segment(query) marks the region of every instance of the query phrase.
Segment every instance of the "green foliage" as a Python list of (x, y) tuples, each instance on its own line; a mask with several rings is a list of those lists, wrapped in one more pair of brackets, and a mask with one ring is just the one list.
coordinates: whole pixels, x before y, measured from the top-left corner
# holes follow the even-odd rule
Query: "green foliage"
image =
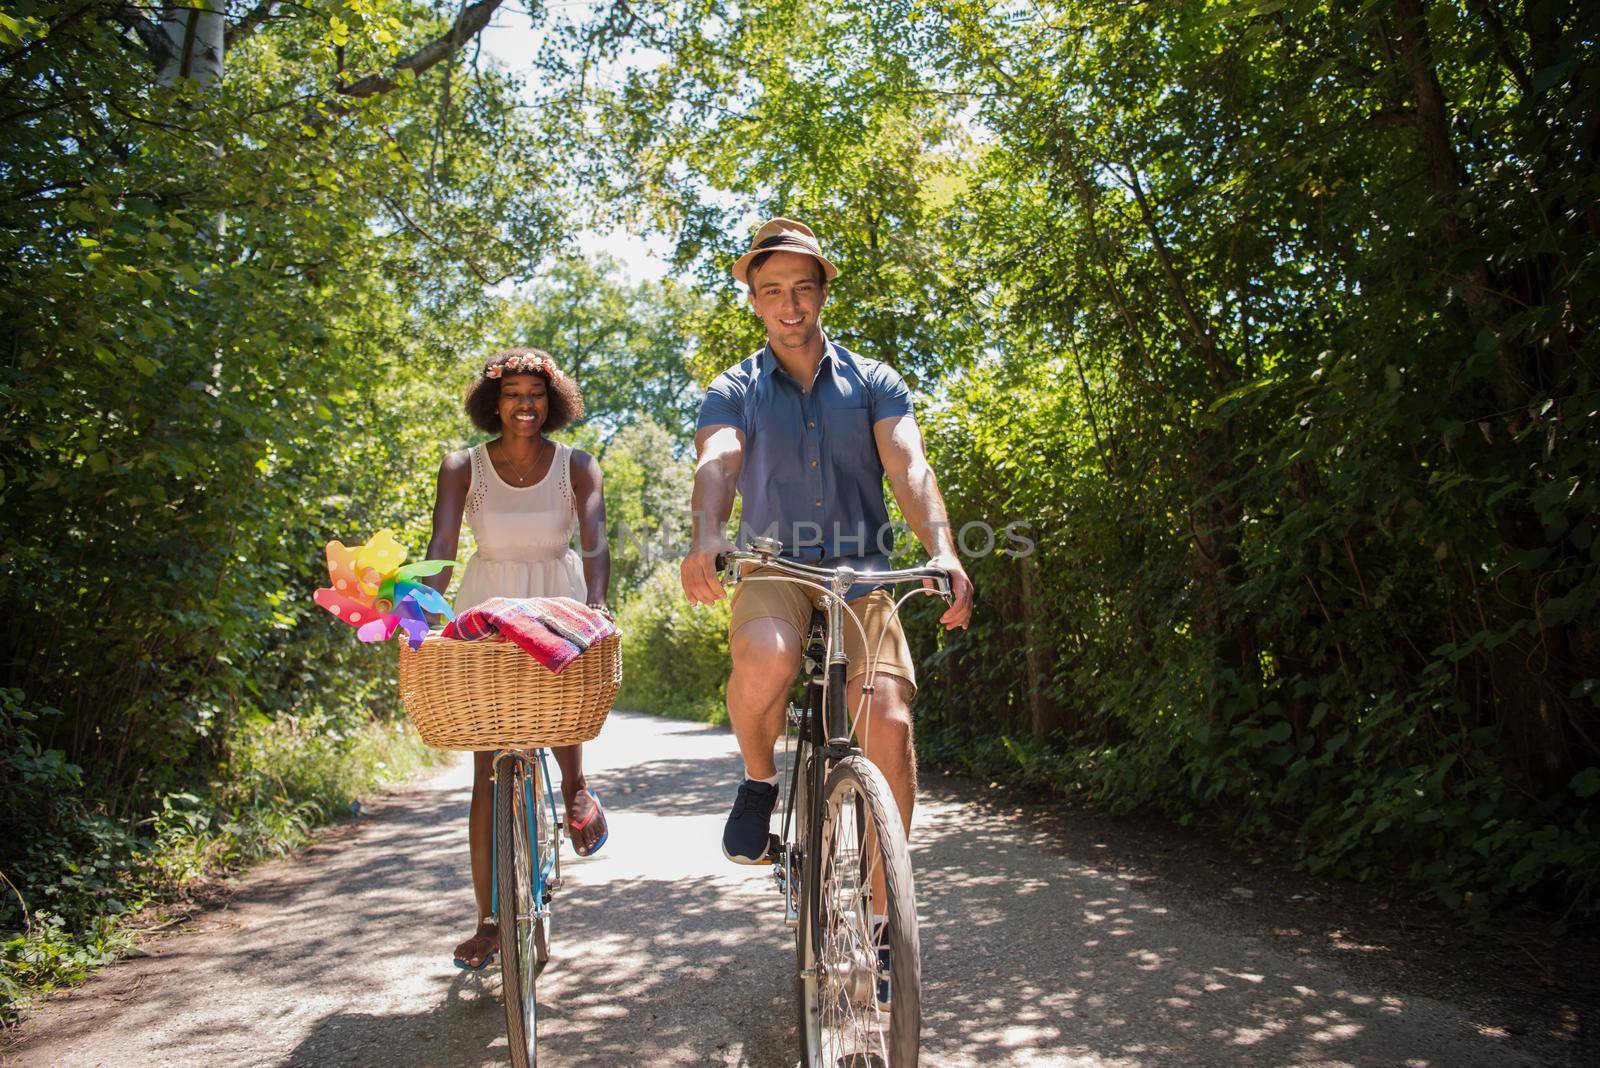
[(633, 596), (661, 561), (678, 559), (689, 535), (688, 506), (692, 485), (692, 463), (678, 456), (686, 443), (648, 417), (619, 430), (607, 444), (601, 457), (610, 532), (613, 585), (626, 597)]
[(947, 241), (964, 188), (961, 160), (974, 149), (953, 104), (919, 90), (914, 60), (891, 45), (912, 46), (903, 9), (833, 4), (826, 15), (793, 0), (737, 11), (709, 3), (666, 4), (660, 13), (631, 15), (634, 33), (666, 56), (665, 62), (631, 70), (617, 84), (589, 94), (595, 129), (585, 144), (600, 164), (609, 164), (593, 195), (609, 203), (636, 204), (641, 215), (675, 221), (678, 265), (694, 274), (712, 301), (693, 318), (693, 368), (702, 383), (761, 345), (761, 329), (727, 270), (751, 233), (752, 209), (804, 218), (826, 237), (830, 258), (849, 267), (832, 285), (826, 325), (832, 338), (891, 362), (914, 381), (957, 363), (964, 349), (977, 343), (975, 308), (952, 299), (952, 245)]
[(29, 992), (80, 979), (88, 969), (114, 957), (121, 944), (114, 919), (138, 904), (122, 886), (122, 876), (134, 865), (139, 843), (131, 831), (111, 821), (85, 798), (82, 769), (68, 762), (60, 750), (43, 747), (36, 732), (39, 723), (60, 716), (56, 709), (31, 710), (20, 690), (0, 690), (0, 832), (10, 844), (3, 869), (6, 895), (0, 909), (0, 1022), (10, 1023), (16, 1004)]
[[(0, 309), (4, 341), (0, 533), (6, 559), (0, 595), (13, 618), (49, 619), (49, 625), (12, 628), (0, 646), (9, 681), (60, 710), (45, 737), (81, 765), (119, 816), (148, 805), (216, 759), (218, 733), (237, 718), (294, 706), (305, 683), (366, 671), (377, 662), (309, 627), (305, 594), (321, 572), (320, 543), (394, 524), (418, 547), (437, 449), (462, 433), (451, 404), (459, 386), (458, 354), (479, 350), (485, 307), (480, 283), (459, 284), (469, 271), (522, 271), (548, 238), (548, 198), (527, 177), (542, 150), (513, 118), (505, 80), (485, 75), (467, 100), (446, 101), (436, 81), (417, 81), (322, 126), (308, 125), (292, 88), (301, 76), (316, 84), (323, 29), (319, 20), (291, 19), (234, 51), (226, 84), (202, 98), (193, 84), (163, 89), (126, 61), (120, 36), (107, 20), (77, 19), (7, 62), (34, 73), (9, 121), (0, 169), (14, 178), (0, 203), (6, 283)], [(393, 8), (425, 32), (438, 24), (404, 3)], [(442, 107), (449, 141), (436, 144)], [(104, 100), (103, 116), (79, 101)]]
[(31, 3), (0, 60), (6, 99), (0, 159), (0, 603), (12, 625), (0, 639), (0, 682), (19, 695), (6, 704), (0, 869), (6, 876), (6, 992), (66, 980), (116, 950), (116, 917), (184, 879), (292, 842), (390, 769), (414, 765), (413, 747), (384, 726), (395, 714), (392, 649), (362, 647), (309, 600), (326, 575), (321, 546), (329, 539), (359, 540), (388, 525), (421, 551), (439, 452), (464, 442), (468, 429), (456, 410), (467, 359), (481, 358), (499, 303), (485, 287), (525, 275), (564, 234), (563, 199), (542, 134), (520, 113), (510, 79), (453, 54), (428, 73), (364, 100), (341, 94), (352, 69), (376, 71), (443, 31), (455, 10), (402, 0), (377, 0), (329, 17), (288, 8), (230, 49), (221, 85), (156, 84), (139, 39), (107, 11)]
[(702, 313), (703, 302), (694, 292), (671, 280), (626, 284), (618, 279), (615, 263), (564, 257), (521, 293), (504, 318), (512, 343), (547, 349), (583, 387), (589, 420), (608, 432), (642, 419), (665, 427), (680, 440), (691, 433), (701, 394), (688, 367), (691, 355), (690, 326)]
[(90, 969), (117, 957), (130, 943), (127, 921), (131, 914), (179, 895), (193, 880), (225, 874), (262, 857), (281, 854), (304, 843), (313, 827), (348, 814), (352, 801), (386, 784), (401, 780), (438, 759), (405, 725), (371, 719), (359, 709), (271, 719), (262, 716), (236, 726), (223, 741), (224, 758), (215, 781), (197, 793), (167, 794), (149, 818), (132, 827), (106, 817), (103, 799), (88, 787), (82, 768), (68, 762), (60, 750), (43, 748), (36, 731), (40, 721), (61, 715), (54, 708), (32, 712), (22, 692), (7, 689), (0, 696), (0, 830), (13, 845), (7, 851), (5, 899), (0, 905), (0, 1024), (12, 1022), (29, 997), (81, 980)]
[(701, 377), (740, 355), (750, 327), (723, 275), (746, 219), (783, 212), (813, 221), (842, 271), (825, 318), (834, 334), (902, 368), (922, 386), (921, 419), (954, 523), (1030, 521), (1036, 554), (972, 559), (980, 612), (971, 631), (947, 637), (920, 603), (910, 630), (924, 665), (919, 717), (941, 753), (969, 744), (975, 765), (1082, 790), (1113, 806), (1143, 805), (1289, 844), (1308, 867), (1410, 885), (1468, 913), (1533, 900), (1588, 907), (1600, 877), (1591, 804), (1600, 754), (1594, 678), (1600, 677), (1600, 436), (1594, 435), (1599, 177), (1589, 116), (1600, 89), (1593, 5), (1314, 4), (1043, 5), (780, 3), (745, 9), (698, 0), (639, 17), (631, 32), (667, 57), (592, 102), (614, 152), (607, 191), (676, 226), (680, 261), (721, 291), (698, 356)]
[(728, 603), (725, 599), (709, 609), (690, 605), (682, 594), (676, 561), (661, 561), (620, 607), (617, 621), (623, 632), (624, 683), (617, 702), (619, 707), (634, 708), (681, 718), (726, 723), (725, 692), (728, 673)]

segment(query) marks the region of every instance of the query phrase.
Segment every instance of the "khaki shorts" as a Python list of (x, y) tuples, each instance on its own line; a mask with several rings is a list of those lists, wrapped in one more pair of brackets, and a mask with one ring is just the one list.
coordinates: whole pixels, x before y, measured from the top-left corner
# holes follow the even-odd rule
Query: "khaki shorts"
[[(847, 679), (853, 679), (867, 672), (867, 652), (878, 651), (877, 672), (898, 676), (916, 687), (916, 677), (909, 648), (897, 615), (893, 613), (894, 600), (889, 590), (879, 589), (849, 602), (849, 606), (861, 620), (861, 628), (856, 627), (847, 614), (844, 619), (844, 647), (849, 660)], [(740, 583), (733, 593), (729, 633), (731, 638), (746, 623), (756, 619), (771, 618), (788, 622), (803, 641), (807, 634), (815, 597), (821, 599), (822, 594), (791, 582), (766, 580)], [(866, 646), (862, 640), (862, 629), (866, 630)]]

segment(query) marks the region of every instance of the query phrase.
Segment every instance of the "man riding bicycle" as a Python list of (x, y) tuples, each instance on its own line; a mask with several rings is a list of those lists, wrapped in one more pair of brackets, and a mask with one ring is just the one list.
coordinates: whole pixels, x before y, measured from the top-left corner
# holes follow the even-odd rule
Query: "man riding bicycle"
[[(716, 572), (716, 556), (734, 548), (725, 535), (736, 489), (742, 499), (741, 533), (780, 539), (785, 557), (824, 566), (886, 571), (893, 538), (882, 487), (885, 474), (907, 523), (937, 566), (950, 574), (951, 603), (939, 620), (948, 630), (969, 625), (974, 589), (957, 556), (945, 508), (913, 414), (907, 384), (893, 368), (828, 341), (818, 320), (836, 272), (808, 225), (777, 217), (762, 225), (731, 273), (749, 288), (749, 304), (766, 326), (767, 345), (714, 379), (703, 400), (696, 435), (692, 549), (681, 564), (682, 585), (691, 603), (710, 604), (725, 596)], [(746, 767), (723, 837), (723, 853), (738, 864), (767, 863), (771, 816), (780, 792), (773, 748), (782, 731), (785, 696), (798, 670), (813, 603), (813, 594), (788, 582), (741, 583), (732, 601), (727, 709)], [(911, 825), (916, 775), (910, 707), (916, 676), (889, 590), (859, 584), (847, 597), (867, 633), (846, 626), (847, 708), (858, 708), (872, 651), (881, 651), (862, 748), (888, 781), (905, 828)]]

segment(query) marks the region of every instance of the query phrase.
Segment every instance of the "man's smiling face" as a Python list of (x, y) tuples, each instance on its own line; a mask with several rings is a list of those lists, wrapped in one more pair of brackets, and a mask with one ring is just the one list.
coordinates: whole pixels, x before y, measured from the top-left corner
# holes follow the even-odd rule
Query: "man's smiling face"
[(819, 314), (827, 298), (827, 286), (822, 280), (822, 266), (814, 257), (800, 253), (779, 251), (766, 258), (752, 276), (751, 306), (765, 324), (768, 340), (775, 349), (802, 352), (820, 335)]

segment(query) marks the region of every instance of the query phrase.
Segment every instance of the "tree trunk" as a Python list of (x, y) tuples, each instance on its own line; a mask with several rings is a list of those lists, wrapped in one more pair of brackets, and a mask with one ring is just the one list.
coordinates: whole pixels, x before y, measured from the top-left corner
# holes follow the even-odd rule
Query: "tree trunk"
[(187, 0), (187, 6), (168, 8), (159, 28), (168, 45), (158, 57), (157, 79), (161, 84), (172, 85), (182, 78), (192, 79), (201, 87), (210, 87), (222, 81), (226, 29), (223, 0)]
[[(1460, 212), (1460, 197), (1471, 188), (1452, 141), (1450, 108), (1438, 76), (1425, 0), (1395, 0), (1393, 11), (1401, 79), (1414, 97), (1413, 116), (1432, 197), (1440, 210), (1440, 233), (1449, 256), (1442, 279), (1463, 294), (1467, 312), (1465, 326), (1471, 331), (1487, 329), (1500, 335), (1522, 306), (1545, 304), (1550, 298), (1546, 279), (1555, 269), (1537, 262), (1513, 263), (1493, 273)], [(1482, 656), (1498, 691), (1514, 703), (1515, 718), (1499, 726), (1524, 776), (1540, 790), (1556, 789), (1576, 769), (1575, 751), (1594, 751), (1587, 729), (1588, 711), (1567, 695), (1581, 674), (1574, 658), (1576, 623), (1545, 624), (1543, 607), (1565, 591), (1561, 585), (1542, 581), (1516, 593), (1531, 603), (1491, 612), (1484, 627), (1504, 632), (1525, 621), (1533, 622), (1533, 640), (1527, 645), (1514, 641)], [(1570, 390), (1569, 368), (1575, 341), (1558, 333), (1543, 344), (1500, 340), (1495, 368), (1488, 381), (1489, 397), (1509, 437), (1515, 437), (1529, 417), (1528, 406), (1545, 389), (1557, 395)], [(1543, 522), (1526, 497), (1519, 494), (1494, 511), (1498, 535), (1506, 552), (1525, 552), (1547, 547), (1555, 558), (1583, 559), (1583, 551), (1571, 541), (1572, 531), (1554, 540), (1546, 535)], [(1541, 49), (1553, 41), (1542, 18), (1534, 16), (1528, 29), (1535, 71), (1554, 62), (1554, 53), (1541, 60)], [(1501, 296), (1509, 274), (1513, 292), (1521, 288), (1520, 302)], [(1482, 410), (1483, 400), (1469, 399), (1469, 410)], [(1519, 287), (1514, 276), (1520, 270), (1525, 276)]]

